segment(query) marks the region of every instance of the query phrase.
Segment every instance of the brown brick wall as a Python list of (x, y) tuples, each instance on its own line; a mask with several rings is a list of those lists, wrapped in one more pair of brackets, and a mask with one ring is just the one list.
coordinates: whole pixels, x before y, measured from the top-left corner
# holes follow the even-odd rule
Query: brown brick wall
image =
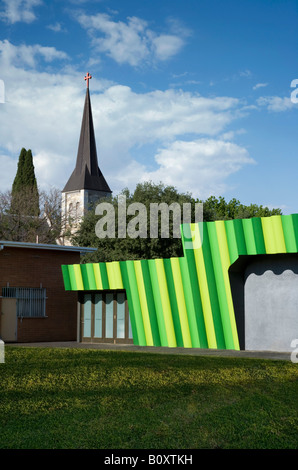
[(46, 318), (28, 318), (18, 319), (17, 332), (17, 342), (60, 341), (72, 341), (76, 340), (77, 325), (77, 293), (73, 292), (65, 292), (61, 268), (61, 264), (76, 264), (80, 262), (80, 253), (38, 249), (5, 247), (0, 252), (0, 288), (6, 287), (8, 282), (10, 287), (28, 287), (35, 288), (41, 286), (46, 289), (47, 300), (46, 301)]

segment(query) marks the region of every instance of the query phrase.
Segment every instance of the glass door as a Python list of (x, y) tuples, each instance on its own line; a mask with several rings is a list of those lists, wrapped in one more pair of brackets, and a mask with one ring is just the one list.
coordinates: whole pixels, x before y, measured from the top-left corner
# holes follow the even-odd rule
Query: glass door
[(131, 326), (126, 295), (124, 291), (111, 291), (103, 292), (86, 293), (82, 293), (80, 298), (81, 310), (81, 342), (100, 342), (123, 343), (133, 343)]

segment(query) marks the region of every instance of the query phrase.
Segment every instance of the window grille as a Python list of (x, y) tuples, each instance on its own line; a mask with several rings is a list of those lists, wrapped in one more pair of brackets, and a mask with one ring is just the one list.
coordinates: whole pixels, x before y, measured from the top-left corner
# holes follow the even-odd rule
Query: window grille
[(12, 287), (3, 287), (2, 290), (2, 297), (7, 298), (16, 298), (17, 302), (17, 316), (21, 318), (27, 318), (46, 317), (46, 288), (34, 288)]

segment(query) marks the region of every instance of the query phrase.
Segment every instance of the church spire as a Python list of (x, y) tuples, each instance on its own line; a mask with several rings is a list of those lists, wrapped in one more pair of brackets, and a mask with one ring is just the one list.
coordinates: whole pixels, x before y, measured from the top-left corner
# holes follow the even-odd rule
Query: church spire
[(82, 190), (89, 190), (107, 194), (112, 192), (99, 168), (98, 163), (95, 138), (89, 89), (89, 81), (92, 77), (88, 72), (85, 78), (87, 86), (85, 100), (78, 151), (77, 155), (76, 166), (67, 183), (63, 190), (63, 192)]

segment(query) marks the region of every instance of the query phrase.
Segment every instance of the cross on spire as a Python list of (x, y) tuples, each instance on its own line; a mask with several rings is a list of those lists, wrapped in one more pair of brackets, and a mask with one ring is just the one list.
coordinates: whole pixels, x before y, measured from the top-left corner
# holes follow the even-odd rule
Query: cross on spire
[(84, 79), (87, 83), (87, 88), (89, 88), (89, 79), (93, 78), (92, 77), (89, 73), (88, 71), (86, 75), (84, 78)]

